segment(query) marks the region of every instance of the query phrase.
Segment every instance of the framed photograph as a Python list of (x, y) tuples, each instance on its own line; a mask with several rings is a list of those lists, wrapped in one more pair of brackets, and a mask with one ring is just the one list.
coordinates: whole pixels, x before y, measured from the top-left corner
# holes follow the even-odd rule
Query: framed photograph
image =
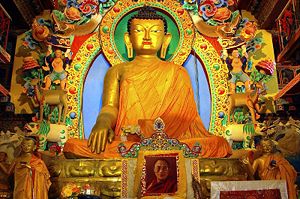
[[(166, 197), (179, 198), (186, 198), (187, 194), (187, 185), (186, 170), (185, 161), (181, 150), (160, 150), (154, 151), (146, 150), (141, 152), (140, 150), (136, 166), (135, 175), (133, 197), (145, 199), (161, 199)], [(130, 194), (127, 196), (131, 196)]]
[(143, 176), (145, 178), (144, 185), (142, 188), (144, 195), (154, 195), (167, 194), (171, 195), (177, 192), (178, 188), (179, 169), (178, 168), (178, 154), (159, 154), (157, 155), (151, 155), (145, 156), (145, 172)]
[(232, 199), (230, 198), (241, 199), (247, 198), (256, 199), (288, 199), (288, 194), (286, 185), (286, 181), (282, 180), (259, 180), (255, 181), (211, 181), (211, 198), (218, 199)]

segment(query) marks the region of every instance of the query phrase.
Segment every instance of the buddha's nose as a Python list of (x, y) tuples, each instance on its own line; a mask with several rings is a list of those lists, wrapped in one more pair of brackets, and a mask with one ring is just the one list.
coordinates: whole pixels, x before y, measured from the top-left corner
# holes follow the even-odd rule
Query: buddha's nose
[(151, 39), (150, 36), (150, 31), (148, 30), (145, 31), (144, 40), (150, 40)]

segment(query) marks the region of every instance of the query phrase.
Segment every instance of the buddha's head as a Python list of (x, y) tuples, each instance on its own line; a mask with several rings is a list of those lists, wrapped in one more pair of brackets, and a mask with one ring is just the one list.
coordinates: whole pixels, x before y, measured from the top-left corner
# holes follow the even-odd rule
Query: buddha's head
[(128, 57), (131, 58), (133, 57), (133, 51), (134, 49), (137, 55), (156, 55), (161, 48), (160, 58), (165, 58), (167, 48), (170, 42), (172, 37), (170, 33), (167, 33), (167, 22), (162, 16), (157, 14), (154, 8), (148, 6), (144, 6), (139, 10), (137, 14), (132, 17), (128, 22), (128, 32), (124, 34), (124, 38), (128, 53)]

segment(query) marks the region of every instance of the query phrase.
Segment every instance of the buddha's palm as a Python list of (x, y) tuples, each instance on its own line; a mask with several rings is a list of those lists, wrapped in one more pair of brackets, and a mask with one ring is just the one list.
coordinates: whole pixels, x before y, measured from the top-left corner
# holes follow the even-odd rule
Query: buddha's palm
[(104, 120), (102, 120), (100, 119), (95, 125), (92, 130), (91, 134), (89, 137), (88, 141), (88, 145), (92, 152), (100, 153), (101, 152), (105, 151), (107, 140), (110, 144), (113, 140), (114, 136), (114, 132), (112, 129), (110, 124)]

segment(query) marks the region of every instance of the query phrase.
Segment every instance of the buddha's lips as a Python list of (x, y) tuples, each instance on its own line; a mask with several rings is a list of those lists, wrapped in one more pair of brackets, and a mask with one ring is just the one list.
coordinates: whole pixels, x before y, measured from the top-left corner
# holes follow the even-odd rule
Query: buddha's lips
[(144, 41), (143, 44), (146, 45), (151, 45), (153, 43), (149, 41)]

